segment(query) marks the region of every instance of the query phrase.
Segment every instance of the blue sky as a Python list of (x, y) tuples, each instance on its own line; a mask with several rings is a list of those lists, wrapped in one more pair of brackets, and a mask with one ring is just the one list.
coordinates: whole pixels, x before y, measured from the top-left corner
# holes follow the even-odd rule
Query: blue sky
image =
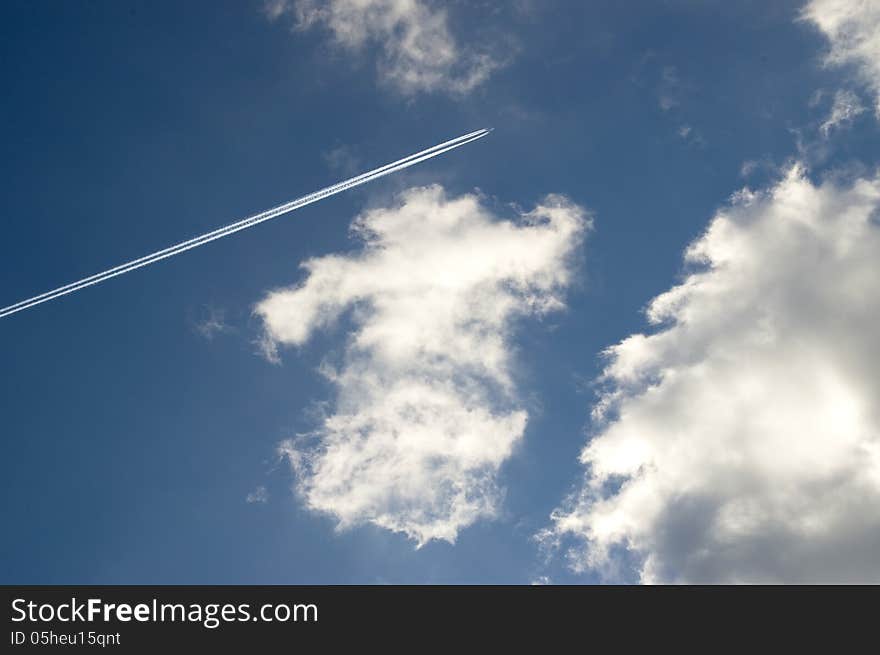
[[(2, 580), (7, 583), (517, 583), (655, 579), (810, 580), (824, 554), (822, 538), (799, 570), (775, 569), (759, 556), (694, 569), (656, 543), (673, 518), (644, 518), (655, 530), (600, 537), (579, 454), (589, 438), (614, 435), (590, 416), (601, 393), (594, 382), (608, 362), (599, 353), (630, 335), (655, 332), (642, 313), (650, 300), (684, 280), (683, 253), (740, 188), (781, 189), (791, 162), (803, 162), (805, 190), (830, 177), (840, 182), (828, 206), (847, 206), (853, 180), (870, 180), (878, 146), (871, 61), (858, 53), (829, 63), (829, 35), (801, 16), (803, 2), (453, 2), (444, 13), (434, 3), (379, 2), (363, 44), (339, 41), (340, 13), (309, 14), (315, 3), (6, 2), (2, 8), (3, 162), (0, 291), (8, 304), (186, 238), (481, 126), (497, 128), (490, 136), (425, 164), (166, 262), (2, 320), (3, 357)], [(399, 206), (399, 192), (434, 183), (451, 199), (473, 192), (495, 221), (514, 221), (553, 192), (590, 214), (593, 227), (568, 250), (563, 310), (514, 318), (503, 326), (514, 383), (509, 404), (529, 414), (525, 432), (494, 474), (504, 496), (489, 516), (462, 525), (454, 544), (435, 538), (419, 548), (404, 534), (363, 522), (340, 533), (333, 514), (314, 510), (294, 488), (305, 478), (277, 455), (279, 444), (320, 424), (319, 412), (339, 402), (337, 386), (316, 369), (343, 356), (359, 317), (316, 331), (301, 347), (281, 348), (279, 364), (260, 355), (266, 317), (253, 310), (270, 290), (305, 282), (301, 262), (330, 255), (358, 257), (362, 245), (348, 230), (355, 215)], [(414, 64), (394, 46), (395, 34), (425, 20), (439, 21), (458, 58), (449, 69), (428, 66), (432, 84), (404, 85), (393, 75)], [(855, 311), (870, 299), (870, 288), (854, 287), (853, 321), (812, 341), (816, 357), (848, 371), (824, 344), (871, 332), (870, 315)], [(880, 440), (870, 413), (852, 420), (856, 451)], [(863, 110), (822, 130), (842, 92), (852, 93)], [(858, 398), (878, 388), (876, 370), (845, 377)], [(767, 535), (749, 527), (758, 541), (712, 537), (718, 550), (750, 549)], [(843, 264), (815, 274), (837, 289), (872, 272), (839, 279)], [(477, 55), (494, 63), (482, 79), (460, 88)], [(554, 510), (593, 527), (585, 537), (549, 518)], [(608, 544), (617, 567), (583, 556), (593, 543)], [(866, 557), (861, 571), (839, 571), (840, 578), (877, 575), (877, 560)], [(824, 314), (850, 307), (839, 300), (803, 302)], [(387, 32), (387, 15), (402, 8), (414, 15)], [(623, 470), (599, 481), (607, 486), (638, 474)], [(682, 351), (697, 352), (691, 333), (679, 336)], [(862, 490), (858, 502), (874, 508), (879, 495)], [(877, 223), (867, 222), (864, 243), (873, 248)], [(767, 287), (785, 291), (790, 270)], [(711, 334), (720, 344), (740, 343), (737, 336)], [(658, 371), (687, 366), (677, 360), (660, 363)], [(613, 516), (641, 516), (609, 504)], [(245, 500), (264, 487), (265, 503)], [(645, 390), (624, 390), (634, 404)], [(694, 426), (697, 440), (714, 422)], [(879, 530), (852, 543), (871, 544)]]

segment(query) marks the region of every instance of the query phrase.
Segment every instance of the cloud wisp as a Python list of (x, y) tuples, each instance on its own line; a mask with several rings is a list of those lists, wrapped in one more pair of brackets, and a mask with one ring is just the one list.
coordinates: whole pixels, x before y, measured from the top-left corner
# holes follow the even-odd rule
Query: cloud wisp
[(880, 4), (871, 0), (810, 0), (801, 12), (801, 17), (815, 24), (830, 42), (830, 48), (825, 61), (830, 65), (852, 67), (861, 81), (876, 94), (876, 112), (880, 117)]
[(512, 221), (497, 219), (473, 193), (450, 199), (440, 186), (432, 186), (404, 191), (392, 207), (370, 210), (354, 220), (353, 232), (364, 244), (358, 253), (320, 257), (303, 263), (307, 276), (300, 285), (270, 292), (255, 308), (265, 327), (266, 352), (276, 358), (279, 346), (303, 346), (317, 330), (329, 328), (345, 314), (353, 325), (340, 363), (323, 365), (322, 372), (336, 387), (336, 400), (314, 433), (289, 440), (280, 446), (297, 473), (297, 488), (308, 509), (332, 516), (340, 529), (368, 523), (405, 534), (421, 545), (433, 539), (453, 542), (462, 528), (498, 513), (501, 492), (497, 480), (499, 469), (522, 439), (528, 416), (518, 404), (514, 378), (511, 336), (516, 318), (541, 315), (563, 308), (563, 294), (572, 277), (573, 258), (591, 221), (583, 209), (560, 196), (548, 196), (536, 208)]
[(209, 306), (202, 308), (202, 317), (193, 323), (193, 328), (195, 332), (207, 341), (211, 341), (219, 335), (233, 331), (233, 327), (226, 322), (226, 314), (224, 310)]
[(323, 199), (407, 168), (479, 139), (490, 133), (492, 129), (482, 129), (439, 144), (363, 174), (356, 176), (297, 199), (185, 241), (99, 273), (0, 309), (0, 318), (16, 313), (174, 256), (232, 234), (286, 214)]
[(351, 52), (360, 53), (370, 44), (378, 45), (381, 51), (378, 67), (379, 77), (384, 83), (409, 96), (424, 92), (445, 92), (458, 95), (466, 94), (487, 80), (493, 71), (502, 65), (490, 52), (479, 52), (459, 44), (450, 31), (445, 10), (421, 0), (269, 0), (265, 4), (266, 15), (273, 21), (287, 15), (292, 16), (297, 30), (306, 30), (321, 26), (329, 31), (335, 44)]
[(880, 341), (875, 327), (880, 325), (880, 178), (872, 177), (845, 184), (828, 181), (816, 186), (797, 166), (772, 188), (759, 194), (745, 190), (715, 216), (705, 233), (688, 248), (685, 259), (693, 269), (683, 282), (654, 299), (646, 312), (657, 333), (632, 335), (609, 349), (603, 379), (607, 385), (594, 414), (595, 432), (580, 456), (587, 471), (583, 485), (554, 515), (553, 527), (542, 536), (552, 542), (577, 540), (568, 553), (575, 570), (593, 569), (612, 580), (635, 578), (644, 582), (880, 582)]
[(832, 132), (850, 124), (860, 115), (866, 110), (857, 95), (850, 91), (846, 90), (838, 90), (834, 95), (828, 116), (820, 126), (820, 132), (827, 138)]

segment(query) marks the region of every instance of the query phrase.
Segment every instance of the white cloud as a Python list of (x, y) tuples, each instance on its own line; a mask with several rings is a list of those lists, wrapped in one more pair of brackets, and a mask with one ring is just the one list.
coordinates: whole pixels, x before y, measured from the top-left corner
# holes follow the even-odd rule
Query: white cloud
[(695, 268), (683, 282), (654, 299), (646, 312), (657, 333), (632, 335), (608, 350), (604, 390), (595, 412), (597, 431), (580, 455), (587, 472), (584, 484), (554, 516), (554, 525), (544, 536), (549, 543), (575, 537), (569, 556), (576, 569), (596, 569), (611, 579), (633, 574), (646, 582), (880, 582), (880, 233), (880, 178), (858, 179), (850, 185), (828, 181), (815, 186), (797, 167), (766, 193), (739, 192), (687, 251), (685, 260)]
[(367, 45), (377, 44), (383, 51), (378, 65), (381, 80), (407, 95), (439, 91), (464, 94), (486, 81), (492, 72), (500, 66), (500, 62), (488, 53), (461, 46), (450, 32), (446, 11), (422, 0), (269, 0), (265, 6), (267, 14), (272, 21), (288, 14), (293, 16), (297, 29), (304, 30), (319, 26), (326, 28), (337, 45), (353, 52), (362, 52)]
[(838, 90), (835, 94), (828, 117), (820, 126), (820, 131), (827, 137), (832, 131), (849, 124), (858, 116), (863, 113), (865, 109), (857, 95), (850, 91), (844, 90)]
[(550, 196), (516, 222), (498, 220), (473, 193), (449, 200), (440, 186), (411, 189), (399, 196), (396, 206), (371, 210), (354, 220), (353, 231), (365, 244), (360, 252), (314, 258), (302, 264), (308, 275), (300, 285), (271, 292), (255, 309), (265, 325), (266, 351), (273, 356), (280, 345), (302, 346), (317, 329), (330, 327), (349, 309), (353, 328), (340, 366), (324, 365), (323, 372), (338, 389), (333, 408), (314, 434), (284, 442), (281, 447), (298, 476), (298, 488), (308, 508), (334, 516), (341, 529), (366, 522), (404, 533), (421, 544), (435, 538), (452, 542), (463, 527), (497, 513), (500, 494), (496, 481), (498, 470), (522, 438), (528, 415), (518, 404), (512, 371), (511, 323), (515, 317), (543, 314), (563, 307), (562, 294), (572, 276), (572, 258), (590, 222), (584, 211), (561, 196)]
[(827, 63), (835, 65), (853, 66), (860, 79), (877, 94), (877, 111), (880, 116), (880, 4), (874, 0), (810, 0), (802, 11), (802, 17), (814, 23), (830, 41), (831, 48), (827, 56)]

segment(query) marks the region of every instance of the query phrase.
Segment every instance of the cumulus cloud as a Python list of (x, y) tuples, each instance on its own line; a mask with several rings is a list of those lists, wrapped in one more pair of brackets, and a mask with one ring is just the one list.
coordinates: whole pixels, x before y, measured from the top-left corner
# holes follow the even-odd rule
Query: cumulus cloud
[(328, 30), (336, 44), (352, 52), (362, 52), (367, 45), (378, 45), (382, 53), (378, 66), (381, 80), (407, 95), (437, 91), (465, 94), (486, 81), (492, 72), (500, 66), (500, 62), (487, 52), (480, 52), (460, 45), (450, 31), (446, 11), (422, 0), (270, 0), (265, 4), (267, 16), (274, 20), (290, 14), (299, 30), (322, 27)]
[(852, 66), (863, 83), (873, 90), (877, 96), (877, 111), (880, 116), (880, 4), (873, 0), (810, 0), (802, 11), (802, 17), (814, 23), (830, 41), (830, 50), (827, 56), (827, 62), (832, 65), (845, 66)]
[(315, 432), (281, 444), (297, 475), (298, 490), (310, 509), (333, 516), (341, 529), (368, 522), (407, 535), (421, 545), (432, 539), (454, 541), (460, 530), (480, 518), (496, 515), (500, 496), (496, 473), (522, 438), (528, 416), (518, 404), (514, 377), (511, 332), (516, 317), (545, 314), (563, 307), (563, 293), (571, 280), (574, 255), (590, 222), (584, 211), (561, 196), (550, 196), (515, 221), (498, 220), (473, 193), (449, 199), (441, 187), (433, 186), (404, 191), (392, 207), (369, 210), (353, 222), (353, 234), (363, 241), (363, 249), (352, 254), (323, 256), (303, 263), (307, 278), (297, 286), (270, 292), (255, 308), (265, 327), (265, 351), (274, 357), (281, 346), (302, 346), (316, 332), (349, 317), (352, 329), (340, 363), (323, 365), (323, 373), (336, 387), (335, 401)]
[(713, 218), (704, 234), (685, 251), (691, 272), (681, 283), (653, 300), (646, 313), (657, 332), (632, 335), (608, 350), (603, 389), (595, 413), (595, 432), (580, 456), (586, 470), (585, 484), (557, 512), (545, 539), (573, 544), (568, 553), (576, 570), (595, 569), (611, 579), (637, 578), (644, 582), (880, 582), (880, 223), (880, 177), (813, 184), (797, 166), (772, 188), (763, 192), (741, 191)]

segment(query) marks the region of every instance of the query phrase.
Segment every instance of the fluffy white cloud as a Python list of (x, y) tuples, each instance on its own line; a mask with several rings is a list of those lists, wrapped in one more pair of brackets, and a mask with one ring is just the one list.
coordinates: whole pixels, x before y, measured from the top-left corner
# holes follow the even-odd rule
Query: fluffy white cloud
[(462, 95), (484, 82), (500, 63), (487, 52), (479, 52), (460, 46), (450, 32), (445, 11), (420, 0), (269, 0), (266, 4), (267, 15), (273, 20), (290, 13), (294, 17), (296, 28), (304, 30), (320, 25), (329, 30), (337, 44), (351, 51), (361, 52), (367, 44), (378, 44), (382, 51), (378, 70), (382, 80), (408, 95), (424, 92), (443, 91)]
[(796, 167), (772, 189), (759, 193), (741, 191), (687, 250), (685, 259), (695, 269), (678, 285), (654, 299), (646, 312), (657, 333), (632, 335), (608, 350), (604, 392), (596, 409), (596, 432), (580, 455), (587, 472), (584, 484), (555, 515), (550, 540), (576, 539), (568, 554), (576, 569), (596, 569), (612, 579), (634, 575), (646, 582), (733, 582), (880, 581), (880, 255), (880, 177), (845, 184), (828, 181), (816, 186)]
[(880, 4), (875, 0), (810, 0), (802, 11), (802, 16), (816, 25), (829, 39), (831, 48), (827, 58), (828, 63), (835, 65), (849, 65), (854, 67), (862, 81), (877, 94), (877, 111), (880, 115)]
[(329, 327), (349, 309), (353, 330), (340, 366), (325, 365), (324, 373), (338, 388), (333, 408), (314, 434), (281, 445), (298, 475), (298, 487), (309, 508), (333, 516), (341, 528), (368, 522), (404, 533), (421, 544), (433, 539), (454, 541), (459, 530), (481, 517), (492, 517), (498, 510), (497, 472), (523, 435), (528, 414), (518, 406), (511, 370), (511, 325), (516, 316), (543, 314), (563, 307), (562, 294), (572, 275), (572, 259), (590, 222), (584, 211), (561, 196), (550, 196), (515, 222), (498, 220), (471, 194), (449, 200), (440, 186), (412, 189), (400, 195), (396, 206), (368, 211), (354, 221), (353, 230), (365, 245), (355, 254), (323, 256), (303, 263), (308, 276), (301, 285), (272, 292), (255, 308), (264, 323), (267, 352), (272, 356), (280, 345), (302, 346), (317, 329)]

